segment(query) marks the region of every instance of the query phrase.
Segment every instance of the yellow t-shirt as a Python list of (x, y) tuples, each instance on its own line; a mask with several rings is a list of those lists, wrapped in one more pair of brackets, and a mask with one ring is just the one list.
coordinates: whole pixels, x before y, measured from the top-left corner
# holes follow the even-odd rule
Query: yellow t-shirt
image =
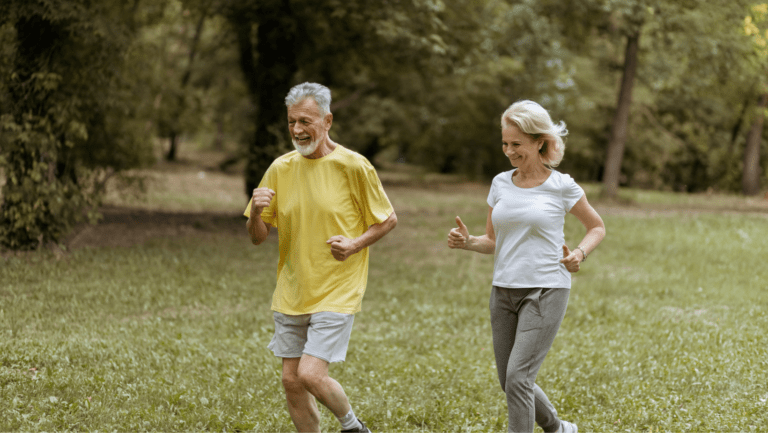
[[(278, 158), (271, 164), (259, 186), (272, 189), (276, 193), (269, 206), (263, 210), (261, 217), (263, 221), (277, 228), (279, 237), (279, 261), (277, 271), (277, 286), (273, 296), (272, 310), (289, 315), (310, 314), (323, 311), (350, 314), (360, 311), (362, 298), (366, 288), (368, 271), (368, 247), (341, 262), (335, 260), (326, 241), (333, 236), (340, 235), (353, 239), (363, 234), (371, 225), (383, 222), (392, 214), (393, 209), (373, 166), (361, 155), (339, 145), (330, 154), (318, 159), (308, 159), (293, 151)], [(243, 215), (250, 217), (250, 201)]]

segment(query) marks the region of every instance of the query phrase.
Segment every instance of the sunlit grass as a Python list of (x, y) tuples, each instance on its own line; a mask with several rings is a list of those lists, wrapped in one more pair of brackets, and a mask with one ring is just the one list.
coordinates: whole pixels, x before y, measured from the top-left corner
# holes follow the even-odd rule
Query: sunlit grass
[[(0, 431), (108, 430), (129, 431), (253, 430), (258, 431), (293, 431), (280, 385), (280, 364), (265, 347), (272, 335), (270, 306), (278, 251), (274, 237), (258, 248), (251, 245), (244, 231), (240, 236), (227, 234), (156, 239), (134, 247), (77, 249), (58, 259), (49, 252), (0, 259)], [(757, 215), (687, 213), (682, 211), (655, 215), (605, 215), (608, 237), (575, 277), (567, 315), (538, 379), (563, 418), (577, 423), (582, 431), (761, 431), (768, 425), (768, 316), (768, 277), (763, 242), (768, 236), (768, 218)], [(496, 378), (487, 314), (493, 257), (446, 249), (445, 237), (458, 213), (475, 235), (484, 231), (487, 188), (482, 185), (457, 185), (433, 189), (393, 186), (386, 188), (399, 216), (398, 228), (372, 248), (370, 277), (362, 311), (357, 317), (346, 363), (332, 366), (332, 374), (345, 387), (357, 414), (376, 431), (503, 431), (506, 427), (506, 404)], [(566, 240), (573, 246), (585, 231), (573, 217), (567, 217)], [(180, 206), (182, 193), (171, 184), (169, 196), (151, 206)], [(338, 431), (338, 421), (322, 409), (324, 430)], [(238, 203), (241, 185), (231, 192)], [(227, 209), (236, 214), (243, 205)]]
[[(640, 206), (657, 210), (683, 210), (687, 211), (696, 210), (727, 212), (759, 212), (768, 213), (768, 199), (761, 195), (749, 197), (740, 194), (721, 192), (685, 193), (666, 191), (645, 190), (632, 188), (622, 188), (619, 192), (617, 201), (626, 205), (635, 206)], [(607, 202), (600, 196), (604, 185), (597, 183), (582, 183), (583, 186), (591, 201), (598, 203)]]
[(113, 206), (128, 206), (141, 209), (171, 211), (212, 212), (242, 212), (247, 202), (244, 191), (242, 177), (215, 171), (207, 171), (202, 169), (194, 170), (187, 169), (162, 173), (152, 170), (135, 171), (129, 174), (135, 180), (141, 180), (146, 190), (142, 192), (138, 190), (138, 183), (125, 183), (117, 179), (109, 183), (104, 203)]

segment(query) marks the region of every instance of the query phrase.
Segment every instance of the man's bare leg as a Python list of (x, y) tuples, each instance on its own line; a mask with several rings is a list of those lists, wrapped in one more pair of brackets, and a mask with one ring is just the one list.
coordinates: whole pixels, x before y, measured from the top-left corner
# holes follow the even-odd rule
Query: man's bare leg
[(329, 366), (328, 362), (310, 355), (304, 354), (300, 359), (298, 367), (298, 376), (305, 389), (315, 397), (325, 406), (338, 418), (344, 417), (351, 409), (349, 401), (340, 384), (328, 376)]
[(283, 358), (282, 381), (286, 396), (289, 413), (294, 424), (298, 432), (320, 432), (320, 417), (317, 405), (314, 397), (306, 388), (299, 377), (299, 369), (301, 358)]

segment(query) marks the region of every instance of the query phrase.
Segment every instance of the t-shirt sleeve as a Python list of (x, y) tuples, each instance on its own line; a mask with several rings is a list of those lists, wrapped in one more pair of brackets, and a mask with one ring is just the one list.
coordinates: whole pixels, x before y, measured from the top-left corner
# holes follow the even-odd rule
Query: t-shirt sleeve
[[(278, 223), (277, 218), (277, 204), (278, 200), (277, 187), (277, 174), (273, 164), (268, 169), (258, 186), (260, 188), (264, 187), (269, 188), (276, 192), (268, 207), (265, 207), (262, 212), (261, 217), (264, 222), (276, 228)], [(252, 201), (251, 197), (244, 212), (244, 216), (251, 218), (250, 217), (250, 213)]]
[(366, 227), (384, 222), (394, 211), (394, 210), (385, 192), (375, 169), (367, 159), (361, 158), (362, 162), (354, 166), (350, 171), (350, 179), (351, 191), (353, 198), (359, 207), (364, 223)]
[(584, 191), (573, 179), (570, 175), (565, 174), (563, 177), (563, 186), (562, 191), (563, 205), (566, 211), (569, 212), (579, 199), (584, 195)]
[(496, 198), (497, 188), (497, 183), (495, 179), (494, 180), (491, 186), (487, 200), (488, 205), (492, 208), (495, 208), (497, 200)]

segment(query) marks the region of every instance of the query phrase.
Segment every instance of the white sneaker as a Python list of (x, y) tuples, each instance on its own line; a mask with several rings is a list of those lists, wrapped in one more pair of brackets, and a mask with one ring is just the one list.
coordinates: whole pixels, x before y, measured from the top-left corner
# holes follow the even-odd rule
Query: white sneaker
[(578, 433), (578, 426), (570, 422), (561, 420), (561, 427), (558, 433)]

